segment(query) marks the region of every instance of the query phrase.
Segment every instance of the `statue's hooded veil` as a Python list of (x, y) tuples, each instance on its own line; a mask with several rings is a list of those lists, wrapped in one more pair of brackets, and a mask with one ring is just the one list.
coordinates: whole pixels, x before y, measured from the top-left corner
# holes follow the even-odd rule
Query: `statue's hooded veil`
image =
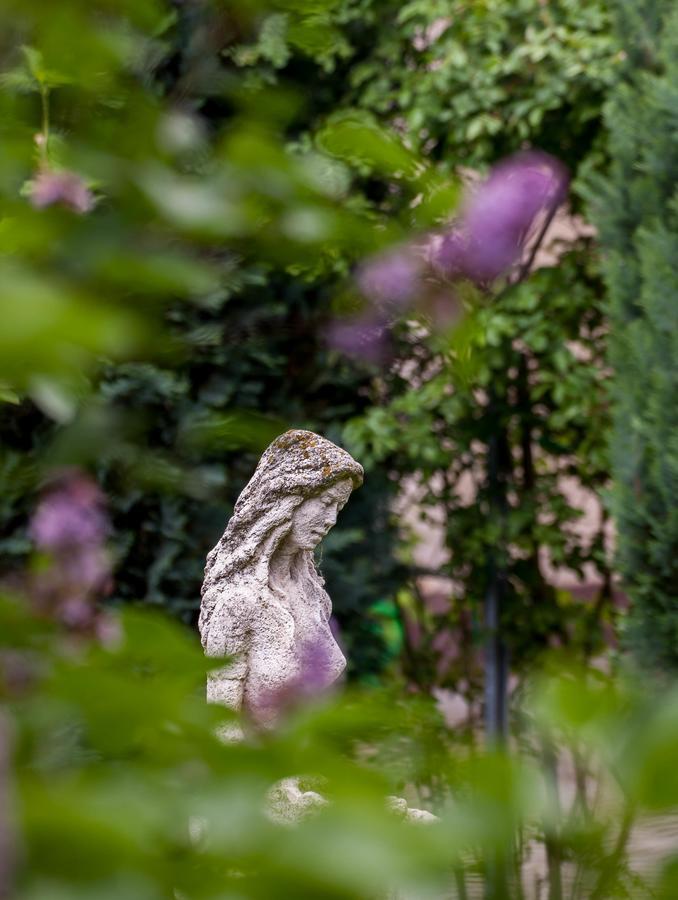
[[(338, 481), (350, 479), (355, 488), (363, 482), (363, 468), (347, 452), (321, 436), (309, 431), (293, 430), (281, 435), (265, 450), (253, 475), (236, 502), (233, 514), (221, 539), (208, 555), (203, 585), (199, 625), (203, 644), (209, 654), (208, 638), (210, 621), (217, 605), (232, 603), (236, 609), (243, 601), (243, 596), (255, 597), (267, 589), (270, 558), (289, 531), (293, 512), (304, 500), (321, 492)], [(312, 553), (307, 552), (308, 576), (321, 587), (322, 583), (315, 569)], [(235, 653), (238, 647), (223, 647), (220, 652)]]

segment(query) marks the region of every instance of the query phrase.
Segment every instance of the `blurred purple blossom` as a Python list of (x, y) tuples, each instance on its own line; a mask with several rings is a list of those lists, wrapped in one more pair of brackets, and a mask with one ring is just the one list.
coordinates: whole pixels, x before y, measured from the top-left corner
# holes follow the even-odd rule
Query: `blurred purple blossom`
[(315, 640), (306, 640), (302, 645), (300, 655), (300, 671), (297, 683), (297, 688), (300, 695), (311, 698), (319, 695), (326, 691), (333, 684), (336, 677), (336, 671), (333, 666), (334, 655), (330, 648), (330, 641), (326, 638)]
[(419, 289), (421, 265), (409, 249), (401, 247), (373, 257), (362, 264), (358, 269), (355, 276), (357, 285), (362, 294), (377, 306), (401, 310), (414, 300)]
[(434, 260), (439, 267), (444, 270), (446, 276), (452, 280), (466, 276), (466, 260), (469, 247), (469, 240), (467, 234), (459, 227), (454, 227), (440, 237), (435, 251)]
[(545, 223), (567, 196), (568, 176), (565, 167), (555, 158), (540, 151), (531, 150), (518, 153), (497, 164), (486, 179), (469, 191), (459, 216), (446, 231), (428, 236), (427, 240), (404, 245), (371, 257), (356, 269), (354, 284), (370, 305), (365, 312), (352, 318), (334, 320), (325, 333), (329, 346), (351, 356), (382, 364), (389, 358), (389, 329), (391, 321), (414, 307), (432, 322), (433, 328), (449, 328), (458, 320), (462, 309), (460, 294), (450, 282), (470, 281), (486, 286), (509, 271), (522, 257), (526, 246), (538, 223)]
[(335, 657), (328, 638), (321, 635), (316, 639), (303, 641), (299, 649), (299, 664), (296, 676), (288, 680), (283, 686), (270, 691), (260, 698), (258, 702), (266, 720), (276, 722), (283, 716), (308, 701), (327, 693), (336, 681)]
[(337, 319), (330, 323), (325, 332), (325, 338), (328, 346), (349, 356), (363, 359), (369, 362), (378, 363), (384, 361), (388, 354), (388, 325), (381, 316), (373, 312), (368, 312), (362, 315), (344, 319)]
[(67, 469), (57, 474), (47, 487), (28, 528), (37, 548), (49, 556), (50, 567), (40, 571), (34, 586), (35, 600), (44, 613), (54, 616), (68, 628), (77, 631), (107, 632), (100, 628), (100, 616), (95, 604), (98, 597), (109, 592), (111, 584), (111, 569), (109, 556), (105, 543), (109, 528), (104, 508), (104, 498), (96, 483), (78, 469)]
[(37, 175), (30, 186), (30, 199), (33, 206), (39, 209), (56, 204), (60, 204), (80, 214), (90, 212), (94, 206), (94, 196), (87, 186), (84, 180), (76, 173), (64, 170), (58, 171), (43, 169)]
[(30, 525), (31, 536), (40, 550), (57, 551), (79, 546), (102, 543), (107, 534), (107, 522), (103, 509), (101, 493), (96, 485), (80, 473), (70, 473), (66, 476), (62, 476), (55, 487), (48, 491), (39, 504)]
[(494, 167), (488, 178), (473, 190), (467, 200), (460, 219), (452, 230), (443, 236), (438, 249), (436, 262), (449, 278), (466, 277), (478, 283), (490, 282), (507, 271), (521, 256), (525, 242), (540, 214), (553, 210), (565, 199), (568, 181), (565, 169), (555, 158), (537, 151), (525, 151), (511, 157)]

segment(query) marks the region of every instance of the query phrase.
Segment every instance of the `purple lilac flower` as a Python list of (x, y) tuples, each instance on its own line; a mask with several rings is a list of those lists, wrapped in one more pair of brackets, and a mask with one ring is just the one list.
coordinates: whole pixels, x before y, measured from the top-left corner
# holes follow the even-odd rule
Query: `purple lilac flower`
[(39, 549), (56, 552), (70, 548), (101, 543), (105, 539), (107, 531), (107, 523), (102, 504), (102, 497), (98, 487), (81, 473), (68, 471), (60, 476), (53, 487), (49, 489), (39, 504), (30, 525), (31, 536)]
[(379, 306), (401, 310), (416, 297), (420, 284), (420, 264), (407, 248), (398, 248), (371, 258), (359, 267), (356, 274), (356, 282), (361, 293), (373, 303)]
[(110, 590), (111, 578), (110, 561), (105, 542), (109, 530), (101, 493), (97, 485), (86, 475), (78, 470), (68, 469), (58, 474), (46, 490), (31, 521), (29, 530), (37, 548), (49, 555), (51, 565), (47, 570), (41, 571), (34, 587), (36, 601), (45, 613), (55, 616), (70, 629), (81, 631), (92, 630), (98, 632), (101, 618), (95, 606), (95, 600)]
[(436, 265), (443, 269), (447, 277), (453, 280), (466, 275), (466, 262), (469, 246), (468, 234), (460, 227), (454, 227), (439, 239), (434, 261)]
[(336, 671), (333, 667), (331, 651), (326, 638), (304, 640), (299, 649), (299, 666), (297, 674), (282, 686), (260, 696), (258, 702), (266, 720), (274, 722), (301, 705), (328, 692), (336, 680)]
[[(568, 180), (565, 168), (553, 157), (538, 151), (523, 151), (494, 166), (488, 178), (469, 193), (460, 216), (445, 233), (430, 236), (427, 246), (404, 245), (371, 258), (358, 267), (355, 277), (356, 286), (370, 303), (369, 311), (352, 318), (334, 321), (325, 334), (330, 346), (348, 355), (381, 364), (389, 358), (388, 330), (391, 318), (404, 312), (416, 302), (419, 310), (430, 317), (436, 327), (448, 327), (456, 322), (461, 312), (459, 296), (450, 286), (449, 281), (469, 280), (485, 286), (506, 273), (521, 258), (527, 241), (540, 217), (555, 210), (566, 197)], [(441, 273), (448, 282), (441, 286)]]
[(564, 168), (558, 161), (546, 154), (534, 151), (527, 151), (515, 155), (494, 167), (489, 177), (470, 194), (460, 219), (453, 230), (444, 236), (439, 248), (437, 264), (451, 278), (462, 275), (476, 282), (490, 282), (507, 271), (520, 258), (525, 242), (539, 214), (552, 209), (564, 200), (567, 187), (567, 178)]
[(33, 206), (40, 209), (56, 204), (60, 204), (80, 214), (89, 213), (94, 205), (94, 197), (81, 176), (76, 173), (68, 171), (55, 171), (44, 169), (38, 173), (31, 186), (30, 197)]
[(325, 640), (307, 640), (302, 645), (300, 655), (300, 672), (297, 685), (300, 696), (313, 697), (320, 695), (332, 685), (335, 677), (332, 667), (330, 650)]
[(369, 362), (378, 363), (383, 361), (388, 353), (388, 343), (387, 326), (381, 316), (371, 312), (356, 317), (335, 320), (326, 328), (325, 337), (328, 346), (355, 358), (361, 358)]

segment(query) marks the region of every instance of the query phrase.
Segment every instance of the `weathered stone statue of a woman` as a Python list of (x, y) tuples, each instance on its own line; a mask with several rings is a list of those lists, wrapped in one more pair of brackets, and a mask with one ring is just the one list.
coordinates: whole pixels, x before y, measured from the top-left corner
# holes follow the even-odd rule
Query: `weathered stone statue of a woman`
[[(241, 712), (254, 727), (265, 728), (275, 724), (281, 699), (306, 676), (305, 669), (312, 668), (313, 688), (319, 690), (332, 684), (343, 671), (346, 662), (329, 626), (331, 604), (313, 560), (313, 551), (336, 522), (337, 513), (347, 501), (351, 491), (362, 483), (363, 469), (347, 452), (311, 431), (293, 430), (281, 435), (265, 451), (252, 478), (242, 492), (222, 538), (207, 557), (199, 625), (203, 646), (208, 657), (229, 657), (231, 661), (209, 677), (208, 700)], [(224, 737), (237, 737), (232, 728)]]
[[(345, 451), (312, 431), (292, 430), (278, 437), (265, 451), (253, 475), (239, 497), (224, 534), (207, 558), (199, 624), (204, 651), (209, 657), (229, 657), (229, 662), (210, 674), (207, 690), (208, 700), (242, 713), (242, 719), (256, 728), (273, 727), (286, 697), (311, 684), (311, 694), (329, 687), (342, 674), (346, 662), (330, 628), (331, 603), (313, 559), (313, 551), (335, 523), (352, 490), (363, 482), (363, 468)], [(294, 822), (327, 801), (315, 792), (301, 789), (298, 778), (286, 778), (276, 784), (269, 794), (269, 813), (278, 822)], [(409, 809), (404, 799), (388, 798), (389, 806), (399, 815), (419, 822), (435, 818), (425, 811)], [(227, 725), (221, 733), (225, 741), (242, 739), (241, 729)]]

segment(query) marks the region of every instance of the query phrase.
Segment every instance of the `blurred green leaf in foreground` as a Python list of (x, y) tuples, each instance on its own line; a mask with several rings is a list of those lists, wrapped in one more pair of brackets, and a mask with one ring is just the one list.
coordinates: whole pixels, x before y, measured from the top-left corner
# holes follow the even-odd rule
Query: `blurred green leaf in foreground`
[[(121, 618), (117, 635), (105, 641), (81, 638), (33, 612), (26, 598), (5, 597), (0, 608), (4, 741), (12, 740), (12, 805), (2, 826), (15, 830), (14, 883), (21, 898), (269, 897), (273, 896), (367, 898), (397, 889), (417, 898), (444, 896), (480, 875), (488, 861), (503, 856), (511, 874), (507, 897), (521, 897), (516, 879), (528, 876), (528, 857), (540, 841), (556, 841), (566, 877), (579, 885), (576, 897), (649, 896), (625, 846), (633, 822), (675, 810), (678, 796), (674, 762), (678, 741), (675, 693), (671, 692), (652, 707), (622, 680), (596, 673), (556, 675), (534, 684), (525, 703), (521, 743), (510, 754), (490, 753), (454, 738), (431, 703), (405, 696), (400, 690), (348, 692), (296, 711), (278, 731), (242, 744), (221, 745), (213, 731), (229, 712), (205, 704), (203, 688), (208, 664), (194, 635), (156, 613), (129, 609)], [(295, 827), (275, 825), (267, 815), (267, 792), (278, 779), (297, 774), (309, 789), (318, 790), (331, 802)], [(551, 740), (562, 766), (572, 759), (585, 762), (589, 787), (563, 805), (554, 802), (541, 747)], [(435, 809), (441, 821), (428, 825), (409, 824), (387, 809), (386, 796), (396, 793)], [(675, 886), (669, 867), (665, 884)], [(658, 895), (671, 898), (671, 886)]]

